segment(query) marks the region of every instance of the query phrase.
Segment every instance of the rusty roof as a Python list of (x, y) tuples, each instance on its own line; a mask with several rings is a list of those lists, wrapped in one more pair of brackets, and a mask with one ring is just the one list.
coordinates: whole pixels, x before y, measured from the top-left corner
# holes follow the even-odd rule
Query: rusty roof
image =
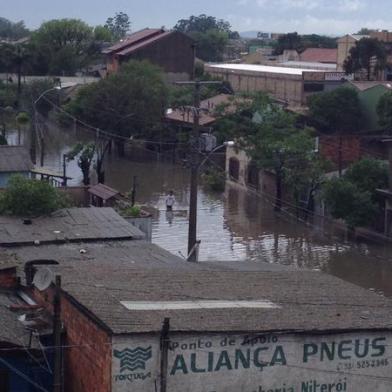
[(141, 30), (134, 33), (112, 46), (108, 48), (103, 51), (104, 54), (117, 54), (121, 51), (134, 45), (138, 45), (151, 38), (164, 32), (164, 30), (160, 29), (151, 29), (147, 28)]
[(337, 63), (337, 49), (321, 48), (307, 48), (305, 51), (300, 54), (300, 60), (303, 61), (308, 62), (331, 63)]
[(120, 194), (120, 192), (104, 184), (99, 183), (93, 186), (89, 187), (88, 192), (93, 195), (105, 201), (110, 199)]
[(7, 172), (11, 173), (22, 172), (29, 172), (33, 168), (33, 164), (31, 160), (29, 152), (27, 148), (23, 146), (10, 146), (6, 145), (4, 146), (0, 146), (0, 172)]

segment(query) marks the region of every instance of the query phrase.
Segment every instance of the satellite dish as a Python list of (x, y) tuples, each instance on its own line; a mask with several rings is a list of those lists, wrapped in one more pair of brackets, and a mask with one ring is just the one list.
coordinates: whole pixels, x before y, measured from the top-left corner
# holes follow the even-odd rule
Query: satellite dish
[(38, 290), (43, 291), (47, 289), (51, 284), (53, 280), (54, 276), (52, 271), (48, 268), (41, 268), (34, 274), (33, 284)]

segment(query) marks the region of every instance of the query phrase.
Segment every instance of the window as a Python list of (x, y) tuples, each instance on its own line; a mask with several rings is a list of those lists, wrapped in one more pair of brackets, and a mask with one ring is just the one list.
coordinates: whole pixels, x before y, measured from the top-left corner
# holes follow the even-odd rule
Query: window
[(304, 91), (307, 92), (320, 92), (324, 91), (324, 85), (320, 83), (305, 83), (304, 87)]
[(238, 159), (234, 158), (230, 158), (229, 163), (229, 173), (230, 179), (238, 180), (239, 178), (239, 163)]

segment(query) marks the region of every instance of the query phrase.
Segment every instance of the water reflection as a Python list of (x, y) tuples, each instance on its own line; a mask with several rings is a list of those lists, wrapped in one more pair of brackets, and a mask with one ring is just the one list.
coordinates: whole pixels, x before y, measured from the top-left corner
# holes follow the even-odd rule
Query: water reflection
[[(353, 244), (325, 236), (319, 228), (296, 223), (288, 216), (277, 216), (274, 212), (271, 204), (244, 190), (227, 186), (225, 193), (221, 195), (210, 193), (200, 186), (199, 192), (198, 229), (198, 237), (201, 241), (200, 258), (204, 260), (221, 261), (228, 260), (276, 263), (295, 266), (299, 268), (321, 269), (345, 280), (387, 295), (392, 297), (392, 257), (391, 246), (372, 243)], [(189, 171), (183, 168), (155, 161), (145, 163), (135, 162), (130, 159), (120, 159), (111, 154), (107, 160), (105, 169), (107, 184), (124, 192), (130, 191), (135, 175), (137, 179), (136, 198), (138, 202), (152, 206), (157, 210), (153, 227), (153, 242), (176, 254), (185, 255), (187, 246), (189, 193)], [(89, 140), (91, 135), (78, 131), (62, 131), (52, 126), (47, 136), (45, 165), (57, 170), (62, 170), (62, 155), (70, 150), (77, 141)], [(70, 185), (80, 185), (82, 177), (76, 162), (72, 161), (67, 164), (68, 174), (73, 178)], [(165, 200), (168, 190), (173, 190), (176, 200), (173, 213), (166, 213)], [(10, 140), (14, 141), (18, 139), (17, 131), (10, 134)], [(22, 132), (21, 141), (27, 141), (29, 136)]]

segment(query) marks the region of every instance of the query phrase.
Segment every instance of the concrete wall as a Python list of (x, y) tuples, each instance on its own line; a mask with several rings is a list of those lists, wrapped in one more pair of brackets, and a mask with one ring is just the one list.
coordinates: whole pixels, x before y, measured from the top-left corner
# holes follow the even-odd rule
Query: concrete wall
[(345, 61), (349, 55), (350, 53), (351, 48), (354, 47), (357, 41), (351, 36), (350, 35), (346, 35), (338, 40), (338, 46), (337, 65), (337, 69), (338, 71), (342, 71), (344, 70), (343, 66)]
[(270, 94), (275, 98), (289, 102), (290, 105), (301, 105), (305, 103), (303, 91), (304, 82), (302, 76), (296, 75), (279, 74), (258, 72), (232, 70), (222, 69), (206, 66), (205, 69), (209, 74), (222, 78), (224, 80), (229, 82), (235, 92), (252, 92), (261, 91)]
[[(277, 392), (327, 392), (384, 392), (390, 390), (392, 336), (391, 332), (356, 332), (341, 334), (285, 334), (260, 332), (256, 334), (232, 334), (228, 333), (214, 334), (171, 334), (168, 355), (167, 390), (173, 392)], [(112, 392), (123, 392), (127, 391), (140, 392), (160, 391), (160, 364), (159, 335), (114, 338)]]

